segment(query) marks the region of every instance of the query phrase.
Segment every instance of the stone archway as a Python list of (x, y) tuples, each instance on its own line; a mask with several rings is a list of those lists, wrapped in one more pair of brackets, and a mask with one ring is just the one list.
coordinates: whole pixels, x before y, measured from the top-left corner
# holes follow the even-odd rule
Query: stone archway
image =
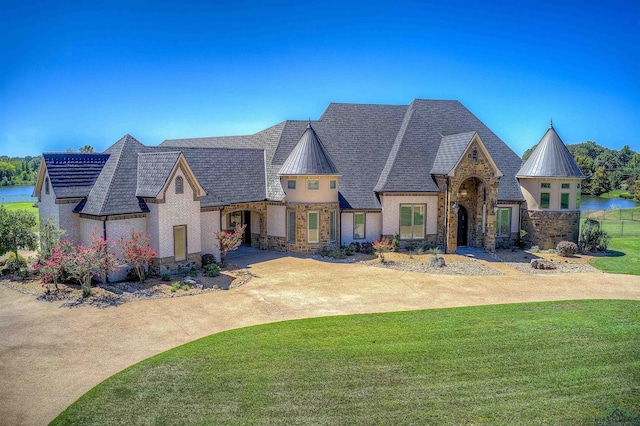
[[(266, 227), (267, 223), (266, 217), (267, 209), (265, 202), (255, 202), (253, 203), (241, 203), (229, 205), (224, 207), (221, 212), (221, 217), (228, 221), (233, 220), (240, 224), (247, 225), (245, 232), (245, 238), (243, 243), (255, 248), (267, 249), (267, 231)], [(232, 229), (231, 223), (227, 223), (226, 229)]]

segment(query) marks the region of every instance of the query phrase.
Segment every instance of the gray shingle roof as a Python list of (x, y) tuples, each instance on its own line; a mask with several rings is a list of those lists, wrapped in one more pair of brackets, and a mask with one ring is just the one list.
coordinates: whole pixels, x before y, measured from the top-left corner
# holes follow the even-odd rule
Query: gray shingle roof
[(93, 185), (109, 157), (109, 154), (91, 153), (44, 153), (43, 157), (48, 173), (51, 185), (57, 198), (63, 198), (84, 197), (88, 195)]
[(584, 178), (584, 175), (575, 162), (572, 156), (555, 130), (551, 125), (534, 150), (518, 172), (516, 177), (565, 177)]
[(453, 169), (476, 133), (475, 131), (446, 136), (442, 137), (431, 172), (433, 174), (447, 175)]
[(90, 192), (86, 202), (81, 211), (84, 213), (98, 216), (129, 213), (138, 213), (148, 211), (147, 207), (136, 197), (137, 181), (138, 153), (147, 152), (152, 149), (145, 146), (131, 136), (127, 134), (104, 152), (111, 155), (110, 156)]
[(137, 187), (135, 195), (138, 197), (151, 197), (155, 199), (165, 185), (180, 156), (180, 152), (174, 151), (172, 152), (162, 152), (138, 153), (137, 180)]
[(338, 175), (339, 173), (331, 158), (309, 122), (298, 143), (291, 152), (279, 171), (278, 175)]

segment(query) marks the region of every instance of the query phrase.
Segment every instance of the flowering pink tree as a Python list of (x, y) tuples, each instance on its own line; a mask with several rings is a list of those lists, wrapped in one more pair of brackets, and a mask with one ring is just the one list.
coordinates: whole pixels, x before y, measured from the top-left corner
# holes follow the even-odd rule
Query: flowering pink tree
[(220, 253), (221, 259), (221, 265), (222, 267), (226, 266), (226, 254), (238, 248), (242, 242), (244, 232), (246, 225), (243, 226), (237, 225), (234, 231), (220, 231), (214, 233), (219, 242)]
[(42, 285), (46, 287), (48, 294), (50, 291), (50, 284), (53, 284), (57, 290), (58, 288), (57, 284), (66, 280), (65, 270), (69, 256), (74, 250), (72, 243), (67, 240), (58, 241), (55, 246), (49, 248), (48, 255), (46, 252), (38, 256), (33, 266), (40, 276)]
[(380, 259), (383, 264), (385, 261), (384, 254), (394, 249), (394, 245), (393, 241), (389, 241), (384, 238), (379, 241), (373, 241), (373, 249)]
[(157, 250), (152, 249), (149, 238), (146, 234), (136, 231), (132, 228), (129, 239), (125, 239), (122, 235), (118, 242), (118, 248), (123, 261), (135, 271), (141, 283), (145, 281), (146, 275), (146, 269), (152, 264), (152, 260), (157, 254)]
[(91, 295), (91, 281), (94, 276), (106, 279), (107, 275), (118, 270), (115, 256), (110, 252), (115, 245), (101, 236), (94, 235), (91, 239), (91, 245), (87, 247), (83, 244), (74, 247), (72, 243), (66, 240), (61, 241), (51, 249), (51, 255), (47, 259), (39, 258), (36, 268), (40, 273), (43, 285), (51, 283), (56, 284), (62, 280), (73, 279), (81, 284), (83, 297)]

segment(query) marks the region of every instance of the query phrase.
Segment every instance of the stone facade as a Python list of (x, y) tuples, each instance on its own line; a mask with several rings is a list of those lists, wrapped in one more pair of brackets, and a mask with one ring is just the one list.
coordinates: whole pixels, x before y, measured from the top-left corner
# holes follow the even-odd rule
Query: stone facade
[[(339, 203), (323, 203), (317, 204), (307, 203), (301, 204), (287, 203), (287, 210), (295, 210), (296, 214), (296, 239), (295, 243), (288, 243), (288, 251), (305, 254), (312, 253), (316, 253), (324, 247), (330, 249), (337, 248), (340, 240), (338, 233), (340, 226)], [(308, 235), (308, 211), (319, 211), (319, 239), (317, 243), (310, 243), (307, 241)], [(330, 210), (336, 210), (336, 242), (330, 242)]]
[(558, 243), (565, 240), (577, 243), (579, 237), (580, 215), (580, 211), (554, 211), (522, 210), (522, 227), (527, 233), (524, 238), (524, 244), (532, 246), (538, 246), (542, 249), (548, 249), (555, 248)]
[(495, 251), (496, 216), (491, 207), (497, 203), (498, 171), (486, 152), (480, 141), (476, 138), (469, 145), (453, 172), (448, 177), (448, 184), (440, 188), (448, 188), (448, 206), (442, 209), (446, 216), (448, 225), (446, 231), (446, 253), (455, 253), (458, 245), (458, 214), (453, 206), (456, 202), (467, 210), (468, 216), (468, 226), (467, 245), (482, 248), (488, 251)]

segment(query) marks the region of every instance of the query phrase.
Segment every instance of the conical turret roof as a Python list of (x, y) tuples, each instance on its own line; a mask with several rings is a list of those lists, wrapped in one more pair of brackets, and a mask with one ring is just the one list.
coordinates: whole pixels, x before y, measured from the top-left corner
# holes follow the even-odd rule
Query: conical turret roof
[(571, 154), (553, 127), (552, 122), (549, 128), (540, 141), (532, 153), (517, 173), (515, 177), (549, 177), (584, 178), (584, 175), (574, 160)]
[(282, 166), (279, 171), (279, 175), (338, 175), (339, 173), (336, 167), (315, 131), (309, 122), (307, 127), (297, 144), (291, 152)]

